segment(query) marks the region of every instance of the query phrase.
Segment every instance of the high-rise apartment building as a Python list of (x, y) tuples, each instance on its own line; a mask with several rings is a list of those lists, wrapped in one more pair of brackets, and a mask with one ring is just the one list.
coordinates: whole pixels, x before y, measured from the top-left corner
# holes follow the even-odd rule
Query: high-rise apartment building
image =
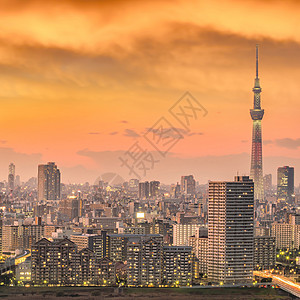
[(2, 252), (5, 253), (15, 253), (16, 250), (20, 248), (20, 233), (19, 226), (17, 225), (3, 225), (2, 228)]
[(15, 184), (15, 165), (12, 163), (9, 164), (8, 181), (8, 187), (10, 190), (14, 190)]
[(276, 255), (276, 248), (275, 237), (267, 236), (256, 236), (254, 239), (254, 269), (259, 270), (268, 270), (272, 269), (275, 265)]
[(189, 238), (194, 235), (197, 229), (201, 225), (197, 224), (174, 224), (173, 227), (173, 245), (177, 246), (181, 245), (184, 246), (188, 246), (189, 244)]
[(282, 223), (274, 222), (272, 225), (271, 231), (271, 235), (275, 237), (276, 245), (276, 249), (280, 249), (291, 248), (289, 249), (299, 248), (300, 240), (299, 242), (300, 225), (287, 223)]
[(44, 200), (59, 200), (60, 198), (60, 171), (57, 167), (54, 162), (49, 162), (48, 164), (44, 165), (39, 165), (38, 168), (38, 199), (39, 201)]
[(163, 237), (160, 235), (148, 235), (140, 237), (132, 238), (128, 241), (127, 255), (127, 282), (128, 286), (157, 286), (161, 285), (162, 281), (163, 261)]
[(280, 200), (291, 202), (292, 201), (292, 197), (294, 193), (294, 167), (285, 166), (283, 167), (279, 167), (277, 171), (277, 198)]
[(209, 182), (209, 201), (208, 224), (208, 276), (211, 281), (216, 283), (233, 284), (238, 283), (247, 284), (252, 283), (253, 275), (253, 248), (254, 202), (254, 182), (247, 176), (236, 176), (234, 182)]
[(192, 251), (192, 247), (186, 246), (163, 246), (163, 280), (161, 284), (171, 286), (187, 286), (192, 284), (192, 271), (193, 264)]

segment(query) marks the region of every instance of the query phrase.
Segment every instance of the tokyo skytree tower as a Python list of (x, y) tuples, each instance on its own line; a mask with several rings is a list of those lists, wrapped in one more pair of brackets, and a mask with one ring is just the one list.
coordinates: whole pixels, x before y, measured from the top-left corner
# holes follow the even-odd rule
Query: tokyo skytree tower
[(261, 107), (261, 97), (260, 99), (261, 90), (260, 83), (258, 75), (258, 45), (256, 45), (256, 71), (255, 84), (253, 89), (254, 95), (254, 107), (250, 111), (251, 117), (253, 121), (252, 144), (251, 163), (251, 167), (250, 176), (254, 181), (254, 195), (255, 199), (262, 201), (264, 198), (263, 177), (262, 156), (262, 136), (261, 121), (264, 115), (264, 111)]

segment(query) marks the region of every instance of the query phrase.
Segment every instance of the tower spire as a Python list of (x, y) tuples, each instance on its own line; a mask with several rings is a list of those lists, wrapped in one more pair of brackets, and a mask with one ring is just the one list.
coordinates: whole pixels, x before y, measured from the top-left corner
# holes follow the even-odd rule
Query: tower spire
[(259, 44), (256, 44), (256, 78), (258, 78), (258, 54)]

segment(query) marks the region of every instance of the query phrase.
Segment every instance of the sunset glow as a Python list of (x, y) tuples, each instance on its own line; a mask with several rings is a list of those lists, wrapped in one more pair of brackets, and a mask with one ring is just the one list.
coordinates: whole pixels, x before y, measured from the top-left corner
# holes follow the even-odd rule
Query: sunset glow
[[(120, 0), (108, 1), (63, 0), (35, 1), (0, 0), (0, 93), (1, 107), (0, 116), (1, 176), (6, 179), (8, 162), (14, 162), (23, 180), (36, 175), (38, 163), (55, 161), (62, 171), (62, 182), (72, 182), (93, 181), (101, 174), (109, 171), (119, 173), (126, 179), (130, 178), (126, 169), (121, 169), (118, 157), (146, 132), (188, 90), (208, 112), (207, 116), (192, 124), (190, 135), (184, 137), (149, 175), (167, 183), (174, 182), (182, 174), (193, 173), (199, 182), (206, 183), (208, 179), (227, 179), (237, 172), (249, 174), (252, 124), (249, 111), (253, 104), (252, 90), (255, 76), (255, 44), (260, 43), (260, 77), (262, 89), (262, 104), (265, 114), (262, 126), (264, 163), (264, 173), (275, 173), (278, 165), (291, 165), (300, 168), (299, 103), (300, 53), (300, 4), (296, 1), (174, 1), (124, 1)], [(299, 185), (300, 177), (296, 171), (295, 186)], [(149, 146), (149, 151), (156, 151)]]

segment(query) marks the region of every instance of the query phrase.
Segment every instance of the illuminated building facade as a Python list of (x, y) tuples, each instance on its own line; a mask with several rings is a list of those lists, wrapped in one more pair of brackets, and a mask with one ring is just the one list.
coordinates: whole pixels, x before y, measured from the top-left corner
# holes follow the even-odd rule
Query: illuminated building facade
[(163, 280), (161, 284), (171, 286), (187, 286), (192, 284), (193, 260), (192, 251), (192, 247), (186, 246), (164, 246), (163, 251)]
[(258, 237), (254, 237), (254, 269), (257, 270), (269, 270), (275, 267), (276, 253), (276, 246), (275, 237), (267, 236), (256, 236)]
[(209, 203), (208, 226), (208, 277), (210, 281), (220, 284), (247, 284), (252, 283), (253, 277), (253, 254), (254, 246), (253, 242), (254, 226), (254, 182), (247, 176), (236, 176), (234, 182), (209, 182)]
[(294, 190), (294, 167), (285, 166), (283, 167), (279, 167), (277, 171), (277, 199), (285, 201), (290, 202), (293, 200)]
[(148, 235), (144, 236), (132, 238), (128, 241), (127, 255), (127, 282), (128, 286), (157, 286), (161, 285), (162, 281), (163, 261), (163, 236), (159, 235)]

